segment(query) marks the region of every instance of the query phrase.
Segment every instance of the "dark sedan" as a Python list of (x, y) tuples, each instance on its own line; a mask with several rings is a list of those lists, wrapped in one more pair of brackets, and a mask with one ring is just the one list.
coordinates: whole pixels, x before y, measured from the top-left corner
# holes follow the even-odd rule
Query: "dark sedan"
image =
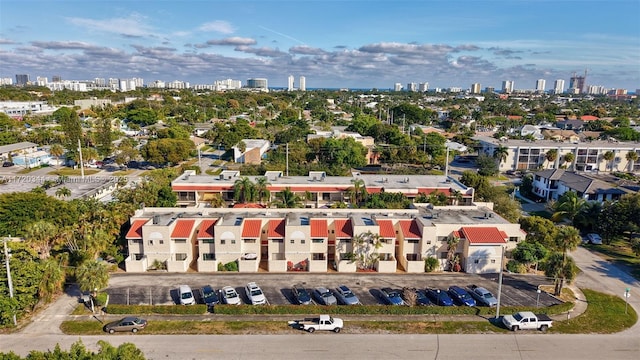
[(451, 286), (448, 291), (449, 294), (454, 301), (459, 305), (463, 305), (472, 307), (476, 306), (476, 302), (467, 291), (460, 287), (456, 286)]
[(446, 291), (445, 291), (438, 289), (429, 289), (428, 288), (427, 293), (428, 296), (435, 305), (444, 306), (452, 306), (454, 305), (453, 301)]
[(382, 287), (381, 292), (383, 299), (387, 304), (392, 305), (404, 305), (404, 302), (399, 291), (389, 288), (383, 288)]
[(292, 292), (296, 302), (301, 305), (309, 305), (311, 302), (311, 297), (309, 292), (302, 285), (298, 284), (297, 284), (292, 287)]
[(111, 322), (104, 326), (104, 331), (112, 334), (116, 332), (129, 331), (135, 333), (145, 328), (147, 324), (146, 320), (136, 317), (126, 317), (117, 321)]

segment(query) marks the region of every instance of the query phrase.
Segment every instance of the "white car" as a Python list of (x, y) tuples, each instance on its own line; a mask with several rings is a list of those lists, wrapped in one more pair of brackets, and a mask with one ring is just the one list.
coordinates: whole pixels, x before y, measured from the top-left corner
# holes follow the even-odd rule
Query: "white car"
[(188, 285), (180, 285), (179, 288), (179, 292), (180, 304), (185, 305), (194, 305), (195, 303), (195, 299), (193, 293), (191, 289)]
[(241, 300), (238, 294), (234, 288), (230, 286), (226, 286), (221, 289), (221, 296), (225, 304), (235, 305), (239, 305), (241, 304)]
[(259, 286), (254, 282), (249, 282), (245, 288), (246, 294), (252, 305), (262, 305), (266, 304), (266, 298), (263, 292)]
[(601, 245), (602, 243), (602, 239), (600, 235), (593, 233), (588, 233), (587, 236), (588, 243), (596, 245)]

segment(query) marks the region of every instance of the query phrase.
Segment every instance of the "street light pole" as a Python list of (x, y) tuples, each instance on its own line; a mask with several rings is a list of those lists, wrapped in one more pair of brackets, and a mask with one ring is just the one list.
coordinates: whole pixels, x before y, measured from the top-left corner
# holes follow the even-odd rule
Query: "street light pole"
[(497, 305), (496, 310), (496, 319), (498, 319), (500, 315), (501, 295), (502, 286), (503, 278), (503, 263), (505, 246), (501, 246), (501, 256), (500, 267), (498, 285)]
[[(3, 240), (5, 261), (7, 271), (8, 289), (9, 287), (10, 298), (14, 298), (13, 291), (13, 287), (10, 269), (9, 258), (9, 253), (8, 251), (6, 242), (7, 242), (9, 238), (5, 237)], [(13, 315), (13, 320), (14, 326), (17, 326), (17, 321), (15, 311)]]
[(538, 289), (535, 291), (537, 292), (536, 307), (537, 309), (539, 306), (539, 300), (541, 292), (541, 291), (542, 290)]

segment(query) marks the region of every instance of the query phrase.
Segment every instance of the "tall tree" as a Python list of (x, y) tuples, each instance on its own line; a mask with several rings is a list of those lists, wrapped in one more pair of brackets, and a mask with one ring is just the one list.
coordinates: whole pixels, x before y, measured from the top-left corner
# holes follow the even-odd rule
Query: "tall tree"
[[(608, 151), (603, 154), (603, 159), (609, 163), (609, 167), (610, 171), (613, 171), (613, 165), (612, 160), (614, 159), (615, 155), (613, 152), (614, 151)], [(605, 168), (606, 170), (606, 165)]]
[(41, 220), (32, 224), (27, 228), (25, 240), (28, 245), (38, 252), (40, 258), (44, 260), (49, 258), (51, 250), (54, 247), (57, 236), (58, 230), (57, 226), (45, 220)]
[(246, 203), (255, 201), (256, 196), (255, 189), (255, 184), (247, 177), (242, 177), (236, 180), (233, 187), (234, 191), (234, 201), (241, 203)]
[(96, 136), (98, 153), (103, 157), (109, 156), (113, 150), (113, 142), (114, 138), (113, 133), (111, 129), (111, 120), (108, 118), (99, 118), (97, 126), (97, 131)]
[(353, 251), (358, 269), (373, 269), (379, 258), (378, 250), (383, 246), (380, 235), (376, 233), (375, 234), (370, 231), (363, 233), (361, 233), (353, 237)]
[(573, 225), (574, 220), (579, 213), (585, 208), (586, 204), (586, 200), (578, 196), (576, 192), (572, 191), (567, 191), (562, 195), (554, 205), (554, 213), (551, 220), (558, 222), (564, 220), (568, 220)]
[(77, 152), (78, 142), (82, 136), (82, 128), (80, 119), (77, 114), (73, 109), (66, 107), (61, 107), (53, 113), (54, 120), (61, 126), (65, 136), (65, 141), (64, 145), (67, 150), (71, 152)]
[(38, 287), (38, 294), (41, 299), (46, 302), (50, 302), (54, 295), (58, 294), (63, 290), (66, 274), (62, 263), (64, 259), (49, 258), (42, 264), (43, 275)]
[(367, 194), (367, 190), (366, 189), (364, 180), (360, 179), (352, 179), (351, 182), (353, 185), (346, 190), (346, 192), (349, 197), (352, 204), (357, 206), (363, 201)]
[(302, 207), (302, 201), (300, 197), (296, 194), (287, 186), (284, 190), (276, 194), (277, 199), (274, 205), (278, 208), (298, 208)]
[(493, 157), (498, 160), (499, 165), (500, 164), (505, 161), (509, 153), (509, 151), (507, 147), (501, 145), (496, 148), (495, 148), (493, 153)]
[[(568, 254), (567, 256), (568, 251), (574, 251), (581, 242), (581, 237), (577, 229), (572, 226), (560, 226), (556, 239), (556, 249), (562, 253), (562, 260), (560, 268), (562, 269), (559, 273), (560, 277), (555, 277), (555, 289), (554, 293), (556, 296), (560, 295), (565, 282), (567, 279), (567, 272), (566, 272), (568, 261), (567, 262)], [(569, 281), (574, 277), (571, 275)]]
[(638, 160), (638, 153), (634, 151), (629, 151), (626, 155), (625, 157), (628, 162), (629, 172), (633, 172), (634, 167), (634, 163)]
[(64, 147), (61, 145), (56, 143), (56, 144), (51, 145), (50, 150), (50, 155), (55, 156), (58, 164), (58, 166), (60, 162), (60, 158), (64, 153)]
[(255, 189), (256, 197), (259, 203), (262, 204), (263, 200), (270, 201), (270, 196), (271, 194), (268, 188), (271, 185), (266, 177), (258, 177), (257, 179), (256, 177)]
[(80, 290), (92, 292), (95, 296), (97, 291), (106, 288), (108, 284), (109, 276), (107, 268), (103, 263), (96, 260), (87, 260), (76, 269), (76, 276)]
[(556, 160), (558, 156), (558, 150), (556, 149), (551, 149), (547, 151), (545, 155), (546, 160), (550, 163), (555, 163)]

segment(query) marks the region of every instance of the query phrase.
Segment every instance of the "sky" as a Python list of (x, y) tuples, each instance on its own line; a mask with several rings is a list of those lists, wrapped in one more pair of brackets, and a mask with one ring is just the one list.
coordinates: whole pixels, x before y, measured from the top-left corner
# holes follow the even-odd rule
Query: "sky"
[(143, 78), (145, 82), (182, 80), (195, 84), (211, 84), (216, 80), (232, 79), (267, 78), (270, 87), (286, 87), (288, 75), (293, 75), (297, 87), (299, 76), (305, 76), (307, 88), (393, 88), (395, 83), (429, 83), (429, 88), (470, 87), (473, 82), (500, 90), (503, 80), (514, 80), (516, 89), (534, 89), (536, 79), (545, 79), (548, 90), (556, 79), (565, 79), (565, 89), (573, 72), (582, 75), (587, 71), (587, 84), (634, 91), (640, 87), (640, 0), (411, 0), (265, 0), (261, 1), (221, 0), (143, 0), (113, 1), (85, 0), (0, 0), (0, 77), (15, 78), (15, 74), (29, 74), (31, 79), (58, 75), (67, 80), (90, 80), (96, 78)]

